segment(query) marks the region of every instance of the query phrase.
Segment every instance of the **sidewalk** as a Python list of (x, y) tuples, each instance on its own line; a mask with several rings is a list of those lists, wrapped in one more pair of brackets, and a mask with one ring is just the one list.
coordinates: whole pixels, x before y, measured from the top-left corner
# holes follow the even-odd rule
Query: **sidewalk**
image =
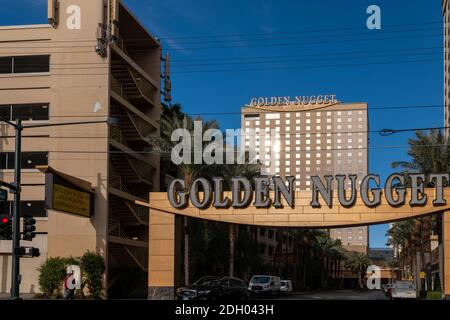
[[(26, 293), (22, 293), (21, 295), (20, 293), (20, 297), (25, 300), (29, 300), (34, 299), (35, 294)], [(0, 293), (0, 300), (9, 300), (10, 298), (10, 294), (2, 293)]]

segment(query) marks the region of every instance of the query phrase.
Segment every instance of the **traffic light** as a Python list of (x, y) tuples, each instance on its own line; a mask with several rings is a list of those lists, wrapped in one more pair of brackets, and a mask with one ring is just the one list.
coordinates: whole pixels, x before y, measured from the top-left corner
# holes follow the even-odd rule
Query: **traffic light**
[(35, 223), (36, 225), (36, 220), (33, 218), (29, 216), (24, 216), (23, 223), (23, 240), (28, 241), (32, 241), (34, 237), (35, 239), (36, 233), (35, 235), (36, 228)]
[(12, 219), (8, 216), (1, 216), (0, 219), (0, 240), (12, 240)]

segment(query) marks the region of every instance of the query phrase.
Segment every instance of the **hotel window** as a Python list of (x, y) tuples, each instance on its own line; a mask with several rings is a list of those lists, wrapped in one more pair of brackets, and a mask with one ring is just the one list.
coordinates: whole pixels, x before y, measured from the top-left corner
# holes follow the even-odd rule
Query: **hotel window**
[(280, 125), (280, 120), (276, 120), (275, 123), (276, 125)]
[(331, 158), (332, 154), (331, 153), (327, 153), (327, 158)]
[(300, 165), (300, 161), (296, 161), (296, 165), (299, 166)]
[(306, 117), (310, 117), (311, 114), (308, 112), (306, 113)]
[(290, 118), (290, 114), (288, 113), (286, 113), (285, 116), (286, 118)]
[(331, 118), (327, 118), (327, 123), (331, 123), (332, 122)]
[(331, 144), (332, 143), (331, 139), (327, 139), (327, 144)]
[(342, 114), (341, 110), (340, 112), (339, 110), (337, 113), (338, 116), (341, 116)]
[(331, 126), (327, 126), (327, 128), (326, 126), (327, 130), (331, 130)]
[(359, 111), (358, 114), (362, 115), (364, 113), (361, 111)]
[(286, 161), (285, 163), (288, 167), (290, 165), (290, 161)]
[(348, 143), (352, 143), (352, 139), (348, 139), (347, 141)]
[(4, 105), (0, 105), (0, 118), (11, 121), (14, 121), (19, 118), (24, 121), (43, 120), (49, 120), (49, 103), (39, 103), (35, 104), (24, 104)]
[(316, 119), (316, 123), (320, 124), (321, 123), (321, 119)]
[(299, 145), (300, 144), (300, 140), (296, 140), (296, 144)]
[(270, 121), (268, 120), (266, 120), (265, 123), (266, 126), (269, 126), (270, 125)]
[(306, 130), (309, 131), (311, 130), (311, 127), (310, 126), (306, 126)]
[(310, 181), (308, 179), (306, 182), (307, 187), (308, 186), (310, 186)]
[(340, 126), (339, 124), (337, 127), (338, 130), (341, 130), (342, 128), (341, 124)]
[(32, 56), (18, 56), (4, 57), (0, 57), (0, 74), (11, 74), (34, 73), (40, 73), (49, 72), (50, 60), (50, 55), (34, 55)]
[(305, 171), (309, 173), (311, 170), (311, 168), (310, 167), (306, 167), (305, 170)]
[(290, 154), (289, 153), (285, 155), (286, 159), (290, 159)]
[(285, 122), (287, 126), (288, 125), (290, 124), (290, 120), (286, 120)]
[(290, 147), (285, 147), (285, 151), (288, 152), (290, 151)]
[[(21, 169), (35, 169), (36, 166), (41, 165), (48, 165), (48, 152), (22, 152), (21, 157)], [(8, 152), (6, 153), (0, 153), (0, 169), (4, 170), (5, 169), (14, 169), (14, 164), (15, 156), (13, 152)]]
[(363, 119), (361, 117), (357, 119), (359, 120), (357, 121), (362, 122)]
[(347, 117), (347, 122), (352, 122), (352, 118), (350, 116), (348, 119)]
[(290, 145), (290, 143), (289, 136), (285, 142), (286, 145)]
[(296, 115), (296, 117), (300, 117), (300, 113), (297, 112)]
[[(310, 151), (311, 149), (310, 145), (309, 147), (308, 145), (306, 148), (306, 151)], [(296, 150), (300, 150), (299, 146), (298, 148), (297, 146)]]
[(250, 126), (250, 122), (248, 121), (246, 121), (245, 124), (246, 126)]
[(340, 123), (342, 122), (342, 119), (341, 118), (337, 118), (337, 122)]
[(337, 143), (342, 143), (342, 140), (341, 139), (337, 139)]
[(266, 115), (266, 119), (280, 119), (280, 114), (278, 113), (267, 113)]
[(352, 111), (348, 111), (347, 113), (348, 115), (352, 115)]
[(330, 165), (331, 164), (331, 160), (327, 160), (327, 165)]
[(260, 125), (260, 121), (258, 119), (255, 123), (256, 126), (259, 126)]
[(311, 161), (310, 160), (306, 160), (305, 164), (306, 162), (306, 165), (310, 165)]
[(310, 140), (306, 140), (306, 144), (308, 145), (312, 143), (311, 142)]
[(311, 120), (310, 119), (306, 119), (306, 123), (309, 124), (311, 123)]
[(348, 125), (348, 127), (347, 125), (348, 129), (352, 129), (352, 125)]
[(276, 131), (280, 131), (280, 127), (276, 127), (275, 130)]
[(316, 126), (316, 130), (321, 130), (321, 126), (319, 125), (320, 126)]
[(320, 148), (322, 147), (318, 146), (316, 147), (317, 151), (320, 151), (322, 149)]
[(296, 128), (296, 131), (300, 131), (300, 127), (298, 125)]
[(316, 153), (316, 158), (321, 158), (321, 153)]
[(316, 165), (320, 165), (321, 164), (321, 160), (316, 160)]

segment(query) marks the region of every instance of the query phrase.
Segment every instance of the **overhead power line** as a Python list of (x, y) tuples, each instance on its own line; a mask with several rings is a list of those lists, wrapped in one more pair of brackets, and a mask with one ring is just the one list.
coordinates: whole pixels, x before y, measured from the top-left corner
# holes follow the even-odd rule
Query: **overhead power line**
[[(292, 151), (309, 153), (318, 152), (327, 152), (334, 151), (339, 152), (348, 151), (357, 152), (363, 150), (381, 150), (402, 149), (412, 148), (410, 145), (388, 145), (386, 146), (371, 146), (359, 148), (334, 148), (328, 149), (324, 148), (318, 149), (314, 149), (306, 150), (308, 149), (295, 150), (295, 148), (289, 149)], [(50, 150), (46, 152), (57, 154), (126, 154), (172, 154), (168, 151), (160, 151), (156, 150), (148, 151), (103, 151), (81, 150)], [(414, 147), (424, 148), (437, 147), (450, 146), (450, 144), (434, 144), (432, 145), (415, 145)], [(86, 161), (93, 160), (105, 160), (103, 159), (85, 159)], [(81, 159), (73, 159), (78, 161)], [(240, 153), (237, 150), (236, 153)], [(190, 152), (193, 154), (196, 152)], [(71, 158), (66, 160), (72, 160)]]
[[(159, 37), (159, 39), (164, 40), (191, 39), (208, 38), (231, 37), (246, 37), (266, 35), (277, 35), (296, 34), (321, 32), (340, 31), (347, 31), (364, 30), (365, 26), (354, 27), (353, 25), (348, 27), (333, 28), (313, 29), (302, 30), (288, 31), (272, 32), (256, 33), (246, 33), (226, 34), (204, 35), (185, 36), (165, 37)], [(383, 28), (392, 28), (425, 25), (442, 25), (442, 21), (433, 21), (429, 22), (425, 22), (409, 24), (402, 24), (384, 25)]]

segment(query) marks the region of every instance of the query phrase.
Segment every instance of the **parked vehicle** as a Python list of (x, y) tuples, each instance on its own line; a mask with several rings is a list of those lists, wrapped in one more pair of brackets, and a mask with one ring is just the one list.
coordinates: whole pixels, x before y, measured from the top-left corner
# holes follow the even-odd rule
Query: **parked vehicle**
[(292, 285), (292, 281), (290, 280), (281, 280), (280, 285), (280, 292), (283, 294), (287, 295), (291, 294), (293, 290)]
[(251, 279), (248, 288), (250, 295), (255, 296), (268, 296), (279, 295), (281, 287), (280, 284), (281, 282), (280, 277), (267, 275), (254, 275)]
[(393, 284), (393, 285), (390, 291), (391, 291), (391, 299), (415, 299), (417, 298), (417, 294), (416, 285), (414, 281), (398, 281)]
[(244, 281), (240, 279), (232, 277), (225, 277), (205, 276), (196, 281), (190, 286), (177, 288), (176, 295), (177, 300), (243, 300), (248, 298), (248, 294), (247, 287)]

